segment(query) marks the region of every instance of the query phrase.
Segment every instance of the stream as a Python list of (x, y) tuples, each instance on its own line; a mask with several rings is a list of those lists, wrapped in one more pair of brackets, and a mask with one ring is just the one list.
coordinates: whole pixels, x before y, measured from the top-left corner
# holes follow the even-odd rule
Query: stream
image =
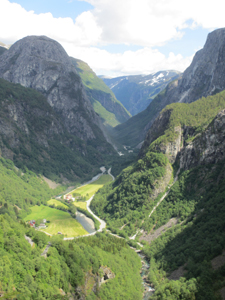
[(142, 266), (140, 273), (142, 278), (144, 288), (143, 299), (144, 300), (148, 300), (151, 295), (153, 295), (154, 291), (154, 288), (152, 288), (150, 283), (148, 281), (147, 277), (149, 268), (149, 264), (146, 259), (144, 255), (140, 253), (138, 253), (139, 257), (141, 258)]

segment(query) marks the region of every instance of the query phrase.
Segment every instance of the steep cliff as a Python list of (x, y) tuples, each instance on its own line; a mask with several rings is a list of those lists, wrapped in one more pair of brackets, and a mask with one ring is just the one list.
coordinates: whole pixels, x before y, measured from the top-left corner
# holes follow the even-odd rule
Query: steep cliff
[(80, 78), (70, 58), (60, 44), (53, 40), (43, 36), (29, 36), (17, 42), (13, 45), (0, 58), (0, 77), (14, 83), (19, 83), (23, 86), (35, 89), (43, 94), (47, 98), (48, 102), (64, 121), (65, 126), (69, 132), (77, 136), (83, 140), (91, 140), (102, 134), (99, 128), (100, 122), (99, 118), (94, 111), (91, 104), (86, 95)]
[[(10, 82), (16, 83), (21, 85), (11, 85), (5, 81), (1, 81), (1, 105), (2, 123), (1, 132), (4, 140), (2, 146), (2, 154), (18, 163), (45, 174), (48, 178), (54, 174), (58, 177), (62, 176), (71, 180), (83, 178), (90, 172), (92, 173), (97, 166), (101, 166), (108, 155), (113, 156), (115, 152), (111, 145), (107, 142), (103, 132), (100, 118), (95, 112), (86, 94), (81, 80), (70, 58), (58, 43), (46, 37), (38, 37), (30, 36), (17, 42), (0, 56), (0, 76)], [(21, 150), (22, 148), (26, 150), (23, 157)], [(33, 157), (34, 161), (28, 158)], [(37, 91), (32, 93), (32, 89)]]
[[(190, 103), (204, 96), (212, 95), (224, 90), (225, 86), (224, 76), (225, 70), (224, 58), (225, 48), (225, 29), (224, 28), (213, 31), (209, 34), (203, 49), (196, 53), (191, 64), (180, 77), (171, 83), (169, 83), (165, 90), (155, 97), (146, 110), (133, 117), (123, 124), (116, 126), (114, 132), (114, 137), (119, 141), (123, 141), (129, 145), (136, 145), (143, 140), (147, 132), (161, 111), (166, 105), (177, 102), (182, 103)], [(128, 132), (134, 132), (131, 140)]]
[(224, 91), (213, 96), (208, 96), (190, 104), (180, 103), (169, 105), (163, 110), (154, 122), (149, 130), (145, 140), (140, 151), (139, 156), (143, 158), (145, 154), (149, 149), (166, 154), (171, 163), (174, 163), (178, 158), (180, 163), (180, 168), (185, 169), (189, 169), (200, 164), (217, 162), (218, 160), (223, 159), (224, 147), (224, 135), (223, 130), (225, 99), (225, 93)]

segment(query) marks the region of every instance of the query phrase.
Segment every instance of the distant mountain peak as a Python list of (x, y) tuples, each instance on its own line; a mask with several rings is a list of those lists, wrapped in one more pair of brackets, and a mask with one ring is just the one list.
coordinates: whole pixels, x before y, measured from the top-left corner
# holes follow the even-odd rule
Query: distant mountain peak
[(102, 78), (103, 80), (109, 87), (114, 93), (117, 98), (125, 107), (133, 116), (147, 107), (152, 100), (159, 92), (165, 88), (168, 83), (176, 78), (180, 75), (180, 72), (172, 70), (165, 70), (156, 72), (146, 75), (138, 75), (122, 76), (114, 78)]

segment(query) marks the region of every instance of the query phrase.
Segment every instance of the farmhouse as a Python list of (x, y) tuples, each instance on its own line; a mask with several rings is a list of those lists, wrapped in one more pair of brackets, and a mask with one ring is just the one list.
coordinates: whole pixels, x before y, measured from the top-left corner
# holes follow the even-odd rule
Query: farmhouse
[(35, 220), (31, 220), (29, 223), (31, 227), (35, 227)]

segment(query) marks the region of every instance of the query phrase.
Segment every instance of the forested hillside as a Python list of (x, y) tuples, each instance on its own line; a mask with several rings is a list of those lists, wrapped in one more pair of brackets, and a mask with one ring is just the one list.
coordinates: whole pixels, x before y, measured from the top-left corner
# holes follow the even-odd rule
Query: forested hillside
[[(22, 220), (30, 211), (31, 206), (45, 204), (54, 195), (66, 188), (61, 186), (54, 190), (50, 189), (43, 179), (27, 169), (23, 172), (15, 167), (11, 161), (0, 158), (0, 165), (0, 263), (1, 268), (0, 277), (0, 294), (3, 299), (69, 299), (72, 295), (73, 299), (117, 299), (121, 296), (125, 299), (142, 299), (141, 279), (139, 275), (140, 265), (140, 260), (128, 246), (125, 241), (102, 233), (92, 237), (81, 238), (66, 242), (62, 240), (63, 236), (50, 237), (44, 233), (36, 230)], [(48, 250), (47, 257), (41, 255), (49, 242), (51, 246)], [(25, 238), (25, 235), (31, 238), (34, 243), (32, 247)], [(107, 281), (107, 274), (111, 274)], [(101, 285), (103, 281), (108, 282)]]
[[(29, 228), (23, 223), (20, 224), (6, 214), (0, 216), (0, 253), (1, 255), (0, 292), (2, 299), (19, 299), (23, 300), (34, 299), (40, 300), (49, 299), (69, 299), (71, 296), (74, 299), (106, 299), (123, 299), (132, 300), (142, 299), (141, 294), (141, 283), (139, 275), (140, 261), (138, 257), (133, 255), (133, 250), (129, 249), (124, 240), (102, 234), (87, 238), (79, 239), (73, 241), (65, 242), (58, 236), (51, 238), (51, 246), (48, 251), (46, 258), (41, 255), (49, 239), (47, 235)], [(102, 279), (104, 283), (105, 270), (109, 271), (112, 275), (106, 284), (99, 285)], [(32, 247), (25, 239), (24, 234), (31, 237), (36, 244)]]
[(26, 169), (22, 172), (21, 170), (15, 168), (14, 164), (9, 160), (5, 160), (4, 158), (0, 158), (0, 214), (8, 213), (13, 215), (16, 214), (17, 218), (21, 219), (24, 215), (28, 213), (30, 206), (38, 204), (46, 204), (47, 200), (51, 198), (54, 195), (61, 192), (65, 187), (61, 186), (53, 190), (49, 188), (47, 184), (42, 177), (38, 176), (34, 173)]
[[(225, 246), (225, 238), (224, 231), (225, 227), (224, 192), (224, 151), (225, 143), (224, 139), (225, 125), (224, 115), (225, 101), (225, 91), (216, 95), (204, 98), (190, 104), (179, 103), (169, 105), (163, 110), (150, 129), (136, 163), (122, 172), (113, 184), (107, 186), (98, 192), (93, 201), (92, 208), (107, 221), (111, 229), (123, 236), (132, 235), (137, 231), (141, 242), (145, 242), (144, 252), (150, 260), (150, 271), (148, 277), (156, 290), (151, 299), (213, 299), (219, 299), (219, 290), (225, 286), (224, 260), (216, 267), (211, 263), (212, 259), (221, 254)], [(151, 210), (167, 190), (168, 194), (155, 210)], [(165, 187), (165, 175), (166, 169), (169, 177)], [(179, 174), (178, 180), (173, 184), (175, 174)], [(173, 174), (168, 172), (169, 165), (173, 168)], [(167, 225), (173, 220), (175, 226)], [(173, 278), (180, 279), (179, 281), (173, 281)], [(164, 229), (160, 229), (164, 224)]]

